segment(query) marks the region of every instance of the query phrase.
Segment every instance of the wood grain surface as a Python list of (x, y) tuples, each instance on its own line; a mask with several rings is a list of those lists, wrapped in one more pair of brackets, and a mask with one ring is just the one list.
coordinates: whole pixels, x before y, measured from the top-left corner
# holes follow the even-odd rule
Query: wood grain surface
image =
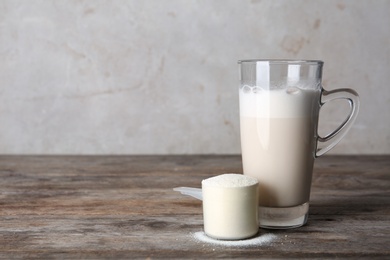
[(277, 238), (273, 242), (253, 247), (230, 247), (210, 244), (194, 239), (193, 234), (203, 230), (202, 208), (201, 202), (173, 191), (172, 187), (183, 186), (199, 187), (202, 179), (228, 172), (242, 172), (240, 156), (205, 155), (201, 156), (0, 156), (0, 258), (7, 259), (21, 258), (30, 259), (92, 259), (201, 258), (320, 258), (390, 259), (390, 156), (326, 156), (316, 160), (313, 181), (308, 224), (300, 228), (288, 230), (260, 230), (259, 235), (271, 233)]

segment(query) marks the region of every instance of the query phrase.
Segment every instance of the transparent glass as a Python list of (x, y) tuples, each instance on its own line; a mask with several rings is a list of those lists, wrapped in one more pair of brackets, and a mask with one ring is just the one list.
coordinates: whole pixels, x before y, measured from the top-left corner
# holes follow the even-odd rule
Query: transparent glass
[[(290, 228), (302, 226), (307, 222), (308, 214), (311, 183), (314, 162), (315, 158), (322, 155), (331, 149), (344, 137), (356, 118), (359, 108), (359, 101), (358, 94), (352, 89), (340, 89), (329, 91), (324, 90), (321, 84), (323, 62), (314, 60), (243, 60), (238, 62), (240, 85), (239, 89), (240, 107), (240, 123), (242, 158), (244, 174), (255, 177), (259, 180), (259, 218), (260, 226), (266, 228)], [(318, 135), (318, 120), (321, 106), (335, 99), (344, 99), (350, 104), (350, 113), (337, 129), (323, 137)]]

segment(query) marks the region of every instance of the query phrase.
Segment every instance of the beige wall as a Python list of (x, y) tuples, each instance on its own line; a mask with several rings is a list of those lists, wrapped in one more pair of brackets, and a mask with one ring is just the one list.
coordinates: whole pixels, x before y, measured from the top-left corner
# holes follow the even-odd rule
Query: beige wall
[[(356, 123), (347, 136), (331, 153), (344, 154), (367, 154), (390, 153), (390, 1), (328, 0), (320, 1), (214, 0), (76, 1), (35, 1), (0, 0), (0, 154), (127, 154), (240, 153), (237, 84), (237, 59), (259, 58), (320, 59), (325, 60), (324, 85), (326, 89), (355, 88), (361, 95), (361, 111)], [(337, 103), (324, 109), (321, 118), (321, 132), (335, 128), (343, 118), (342, 112), (346, 105)]]

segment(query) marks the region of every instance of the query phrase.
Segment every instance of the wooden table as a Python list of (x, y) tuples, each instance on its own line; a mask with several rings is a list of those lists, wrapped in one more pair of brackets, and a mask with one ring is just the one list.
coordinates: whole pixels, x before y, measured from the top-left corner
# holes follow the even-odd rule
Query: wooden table
[(273, 234), (275, 239), (269, 243), (253, 247), (231, 247), (211, 244), (194, 239), (193, 234), (202, 231), (203, 226), (201, 202), (173, 191), (172, 187), (183, 186), (200, 187), (201, 179), (228, 172), (241, 172), (241, 158), (237, 156), (208, 156), (0, 156), (0, 258), (25, 258), (32, 259), (69, 258), (73, 259), (120, 258), (316, 258), (327, 257), (381, 259), (390, 258), (390, 156), (327, 156), (317, 159), (314, 172), (309, 221), (304, 227), (288, 230), (260, 230), (259, 235)]

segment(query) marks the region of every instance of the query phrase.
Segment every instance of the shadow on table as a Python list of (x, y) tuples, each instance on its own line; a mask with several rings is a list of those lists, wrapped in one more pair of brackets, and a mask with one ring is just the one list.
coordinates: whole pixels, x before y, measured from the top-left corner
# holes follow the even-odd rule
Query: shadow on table
[(340, 195), (326, 196), (318, 196), (312, 199), (310, 203), (309, 216), (315, 217), (317, 218), (322, 217), (329, 220), (342, 217), (352, 217), (376, 214), (384, 214), (390, 206), (390, 201), (389, 196), (381, 192), (374, 192), (367, 194), (368, 193), (351, 196)]

